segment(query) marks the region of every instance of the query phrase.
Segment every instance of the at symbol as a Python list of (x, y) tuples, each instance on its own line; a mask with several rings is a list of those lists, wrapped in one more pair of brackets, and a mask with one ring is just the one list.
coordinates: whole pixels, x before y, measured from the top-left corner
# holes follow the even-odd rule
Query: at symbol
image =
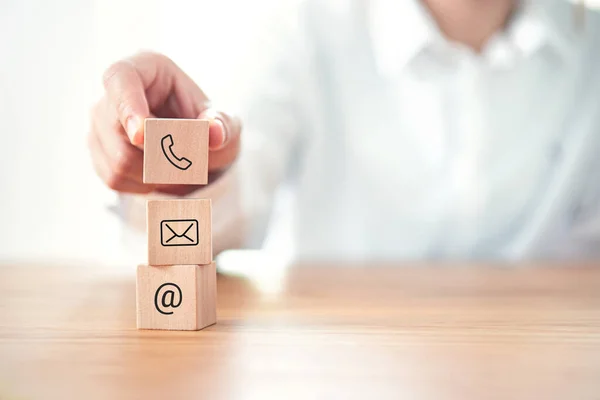
[[(164, 311), (160, 308), (175, 308), (179, 307), (182, 301), (182, 294), (181, 290), (177, 284), (171, 283), (165, 283), (160, 285), (156, 291), (154, 299), (155, 308), (162, 314), (167, 315), (173, 314), (173, 311)], [(161, 289), (166, 288), (162, 291), (162, 295), (159, 304), (159, 296), (161, 292)], [(171, 286), (177, 290), (177, 295), (171, 287)]]

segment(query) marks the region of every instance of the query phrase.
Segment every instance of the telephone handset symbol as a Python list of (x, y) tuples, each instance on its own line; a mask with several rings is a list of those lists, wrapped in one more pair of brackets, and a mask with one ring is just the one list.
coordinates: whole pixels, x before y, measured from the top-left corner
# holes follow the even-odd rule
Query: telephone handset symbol
[(168, 134), (161, 139), (161, 146), (163, 153), (167, 159), (172, 165), (181, 170), (186, 170), (193, 164), (189, 159), (182, 157), (177, 157), (173, 151), (174, 142), (171, 134)]

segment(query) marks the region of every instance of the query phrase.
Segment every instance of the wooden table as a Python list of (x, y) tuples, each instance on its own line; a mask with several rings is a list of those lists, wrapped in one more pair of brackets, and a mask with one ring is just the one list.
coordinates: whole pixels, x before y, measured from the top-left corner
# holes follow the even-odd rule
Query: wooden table
[(285, 275), (280, 292), (262, 293), (254, 279), (221, 275), (218, 282), (218, 324), (199, 332), (136, 331), (134, 267), (120, 273), (98, 266), (0, 266), (0, 399), (165, 399), (196, 398), (293, 399), (600, 399), (600, 269), (592, 265), (567, 266), (435, 265), (395, 266), (391, 265), (351, 266), (304, 265), (293, 268)]

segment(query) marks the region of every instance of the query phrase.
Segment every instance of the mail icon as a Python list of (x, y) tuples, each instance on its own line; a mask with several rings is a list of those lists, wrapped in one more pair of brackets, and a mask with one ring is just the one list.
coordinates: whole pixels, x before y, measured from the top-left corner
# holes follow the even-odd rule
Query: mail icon
[(160, 232), (161, 236), (161, 246), (196, 246), (199, 242), (198, 238), (199, 234), (198, 221), (195, 219), (183, 219), (179, 220), (165, 220), (161, 221), (161, 228)]

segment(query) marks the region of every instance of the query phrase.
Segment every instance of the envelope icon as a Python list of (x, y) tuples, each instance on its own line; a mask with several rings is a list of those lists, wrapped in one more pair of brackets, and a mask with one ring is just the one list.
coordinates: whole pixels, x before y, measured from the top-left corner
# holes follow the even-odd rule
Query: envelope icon
[(194, 219), (183, 219), (179, 220), (165, 220), (161, 221), (161, 246), (195, 246), (199, 244), (198, 235), (198, 221)]

